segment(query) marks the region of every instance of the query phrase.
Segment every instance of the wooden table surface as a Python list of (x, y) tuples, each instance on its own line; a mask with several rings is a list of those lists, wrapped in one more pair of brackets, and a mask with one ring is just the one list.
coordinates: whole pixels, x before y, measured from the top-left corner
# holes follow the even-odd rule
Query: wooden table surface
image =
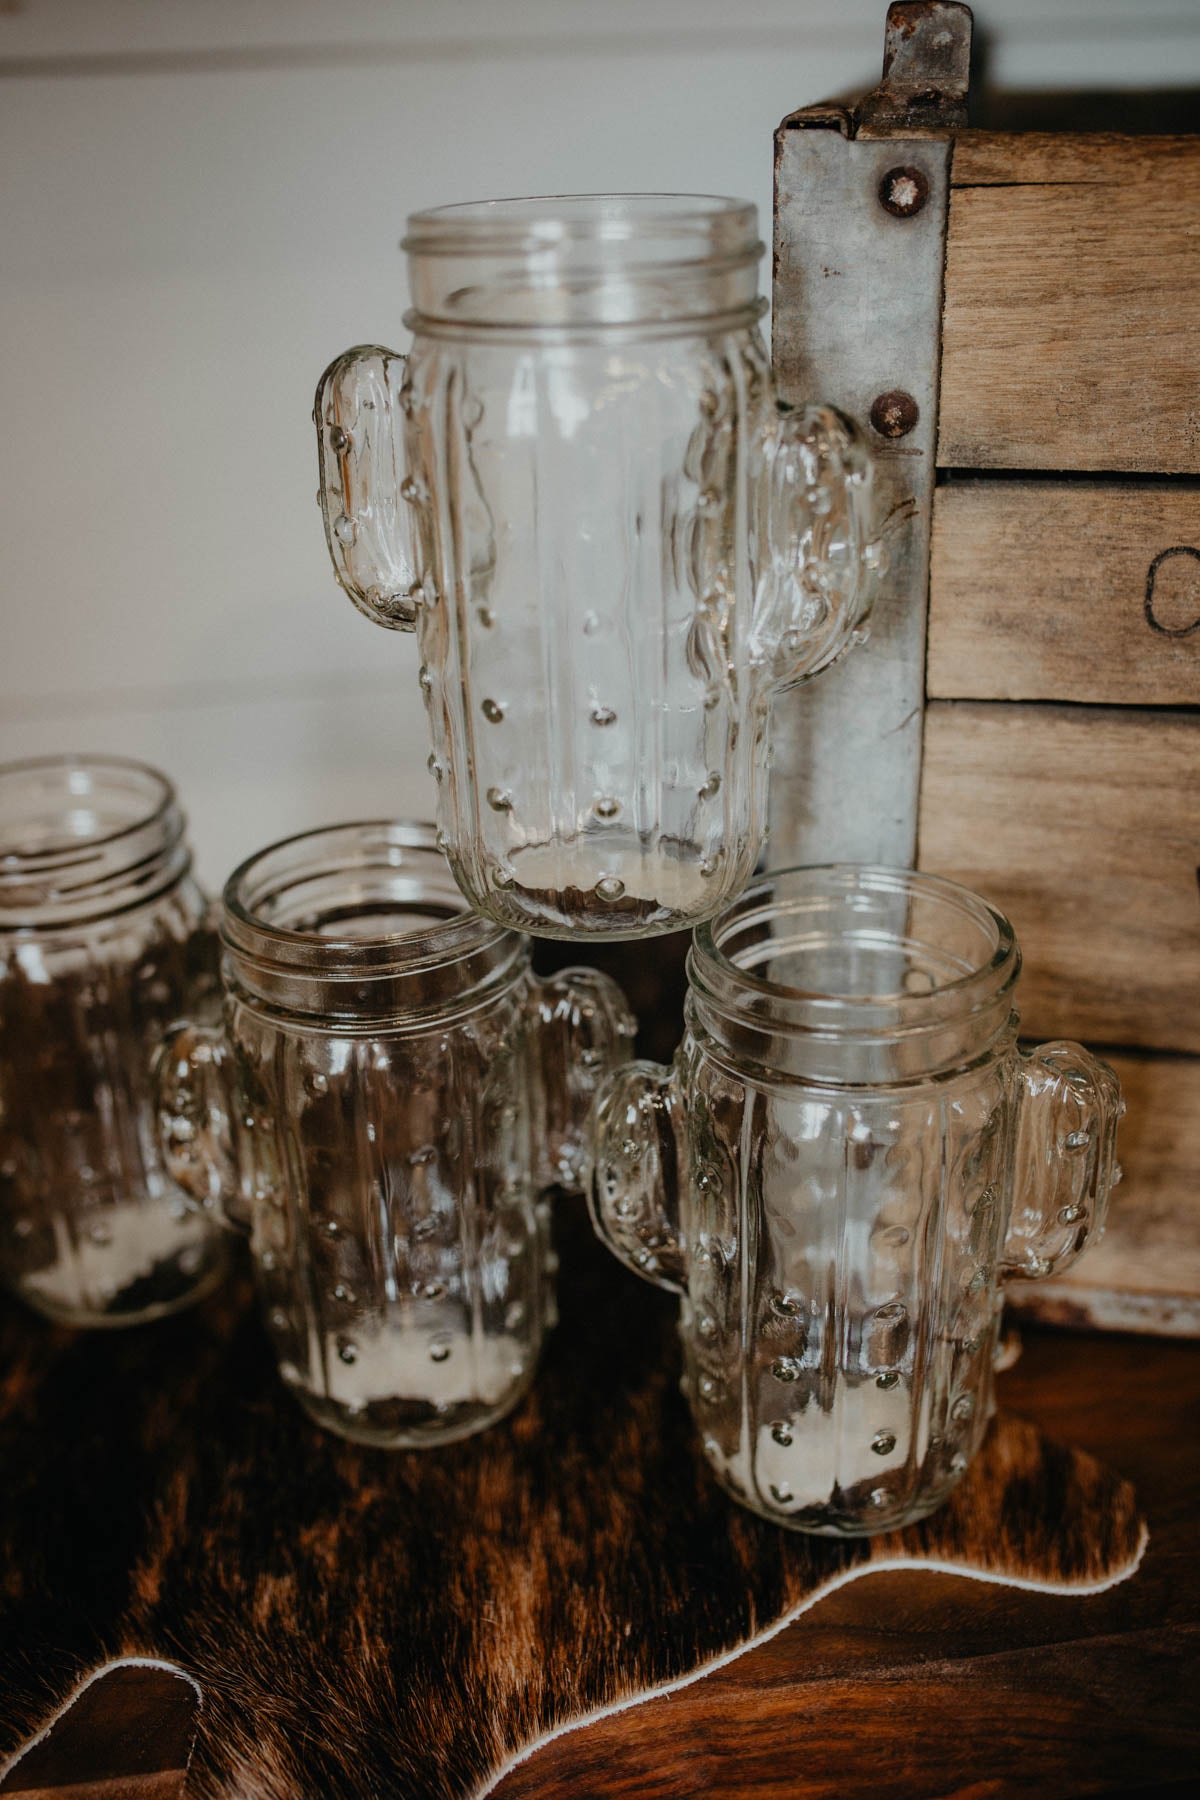
[[(1129, 1796), (1193, 1792), (1200, 1767), (1200, 1554), (1196, 1526), (1200, 1489), (1200, 1344), (1027, 1331), (1023, 1356), (1001, 1380), (1003, 1404), (1036, 1420), (1050, 1435), (1088, 1449), (1136, 1482), (1152, 1536), (1142, 1567), (1131, 1580), (1095, 1597), (1064, 1598), (927, 1572), (869, 1576), (832, 1595), (769, 1642), (689, 1687), (577, 1730), (538, 1751), (494, 1790), (504, 1800), (631, 1796), (653, 1800), (705, 1794), (731, 1800), (790, 1800), (796, 1796), (981, 1799), (985, 1796), (1107, 1794)], [(39, 1747), (35, 1783), (14, 1767), (1, 1791), (82, 1800), (176, 1800), (187, 1793), (168, 1683), (160, 1702), (139, 1672), (131, 1671), (125, 1693), (92, 1710), (88, 1728)], [(141, 1744), (129, 1782), (93, 1784), (99, 1739), (118, 1729)]]

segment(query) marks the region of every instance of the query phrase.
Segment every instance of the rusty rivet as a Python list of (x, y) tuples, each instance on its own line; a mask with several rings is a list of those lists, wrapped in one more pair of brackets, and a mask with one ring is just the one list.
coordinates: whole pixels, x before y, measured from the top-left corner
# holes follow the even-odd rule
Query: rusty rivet
[(879, 185), (879, 199), (884, 208), (893, 216), (905, 218), (914, 216), (922, 210), (928, 198), (929, 184), (925, 174), (918, 168), (911, 166), (898, 166), (887, 171)]
[(869, 416), (871, 425), (879, 435), (891, 439), (902, 437), (912, 431), (919, 419), (919, 409), (916, 401), (910, 394), (902, 390), (892, 390), (877, 396), (871, 406)]

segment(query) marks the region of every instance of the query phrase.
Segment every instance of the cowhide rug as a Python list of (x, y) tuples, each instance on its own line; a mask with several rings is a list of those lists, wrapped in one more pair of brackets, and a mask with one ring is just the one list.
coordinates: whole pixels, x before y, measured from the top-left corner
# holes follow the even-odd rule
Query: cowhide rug
[(783, 1625), (839, 1583), (884, 1567), (923, 1566), (1076, 1594), (1110, 1585), (1136, 1568), (1145, 1537), (1130, 1487), (1086, 1455), (1046, 1443), (1031, 1425), (1003, 1415), (949, 1506), (929, 1521), (900, 1534), (844, 1545), (782, 1532), (730, 1504), (707, 1475), (679, 1389), (673, 1301), (626, 1276), (592, 1240), (577, 1202), (560, 1204), (562, 1317), (529, 1400), (491, 1433), (436, 1453), (390, 1455), (351, 1447), (311, 1427), (278, 1382), (244, 1279), (193, 1315), (132, 1332), (75, 1336), (43, 1324), (12, 1302), (0, 1304), (0, 1794), (35, 1785), (12, 1759), (99, 1666), (122, 1657), (166, 1660), (200, 1688), (187, 1792), (191, 1800), (354, 1800), (483, 1795), (533, 1745), (603, 1711), (685, 1682)]

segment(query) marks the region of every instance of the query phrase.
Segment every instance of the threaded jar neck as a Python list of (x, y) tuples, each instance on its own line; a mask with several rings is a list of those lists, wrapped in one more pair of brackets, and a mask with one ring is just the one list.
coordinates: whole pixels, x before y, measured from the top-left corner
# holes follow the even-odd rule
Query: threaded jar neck
[(635, 194), (566, 196), (488, 201), (439, 208), (411, 215), (403, 246), (408, 255), (413, 309), (408, 321), (415, 332), (427, 334), (590, 331), (621, 327), (689, 329), (703, 321), (730, 329), (754, 323), (764, 309), (757, 292), (757, 266), (763, 252), (753, 203), (713, 196)]
[(0, 931), (53, 929), (119, 913), (154, 899), (189, 872), (191, 857), (184, 839), (185, 821), (169, 779), (147, 765), (119, 758), (66, 755), (0, 765)]
[(223, 894), (221, 933), (227, 984), (249, 1004), (341, 1028), (413, 1025), (420, 1028), (476, 1008), (523, 974), (529, 963), (528, 940), (471, 912), (436, 845), (433, 826), (373, 820), (312, 831), (271, 846), (247, 860), (231, 875)]
[(909, 1082), (965, 1068), (1014, 1039), (1013, 991), (1021, 961), (1010, 922), (979, 896), (948, 880), (894, 868), (835, 866), (790, 869), (765, 875), (714, 920), (696, 930), (688, 959), (690, 1022), (736, 1058), (783, 1076), (850, 1086)]

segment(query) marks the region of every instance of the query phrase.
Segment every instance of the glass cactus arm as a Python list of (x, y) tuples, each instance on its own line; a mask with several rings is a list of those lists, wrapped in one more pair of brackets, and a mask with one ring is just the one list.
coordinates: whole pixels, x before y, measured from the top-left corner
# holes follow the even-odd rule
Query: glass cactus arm
[(599, 1091), (593, 1116), (593, 1148), (588, 1204), (596, 1234), (629, 1269), (656, 1285), (680, 1292), (686, 1281), (686, 1252), (679, 1215), (681, 1184), (686, 1179), (682, 1135), (677, 1129), (680, 1099), (672, 1070), (651, 1063), (635, 1061), (612, 1074)]
[(168, 1033), (157, 1054), (153, 1070), (159, 1142), (168, 1174), (196, 1206), (214, 1215), (219, 1222), (241, 1232), (250, 1230), (250, 1169), (244, 1110), (234, 1079), (232, 1057), (221, 1029), (185, 1022)]
[(348, 350), (327, 367), (318, 384), (313, 415), (318, 437), (319, 498), (330, 557), (339, 582), (361, 613), (389, 629), (413, 629), (420, 597), (415, 562), (412, 487), (406, 476), (402, 390), (407, 368), (405, 357), (382, 346), (368, 345)]
[(876, 572), (882, 567), (884, 552), (875, 531), (872, 461), (855, 427), (832, 407), (816, 406), (801, 412), (778, 412), (764, 441), (757, 493), (755, 544), (755, 594), (752, 655), (772, 687), (787, 687), (818, 673), (864, 636)]
[(536, 1024), (532, 1050), (538, 1066), (535, 1087), (543, 1108), (537, 1136), (543, 1161), (537, 1177), (542, 1185), (555, 1184), (577, 1192), (583, 1189), (588, 1158), (587, 1131), (592, 1104), (598, 1085), (630, 1052), (637, 1024), (619, 987), (599, 971), (583, 967), (566, 969), (547, 979), (533, 979), (530, 996)]
[(1000, 1271), (1005, 1278), (1040, 1278), (1060, 1273), (1103, 1229), (1110, 1189), (1121, 1176), (1114, 1159), (1117, 1124), (1124, 1107), (1117, 1078), (1109, 1066), (1074, 1042), (1047, 1043), (1021, 1059), (1015, 1154), (1013, 1202)]

